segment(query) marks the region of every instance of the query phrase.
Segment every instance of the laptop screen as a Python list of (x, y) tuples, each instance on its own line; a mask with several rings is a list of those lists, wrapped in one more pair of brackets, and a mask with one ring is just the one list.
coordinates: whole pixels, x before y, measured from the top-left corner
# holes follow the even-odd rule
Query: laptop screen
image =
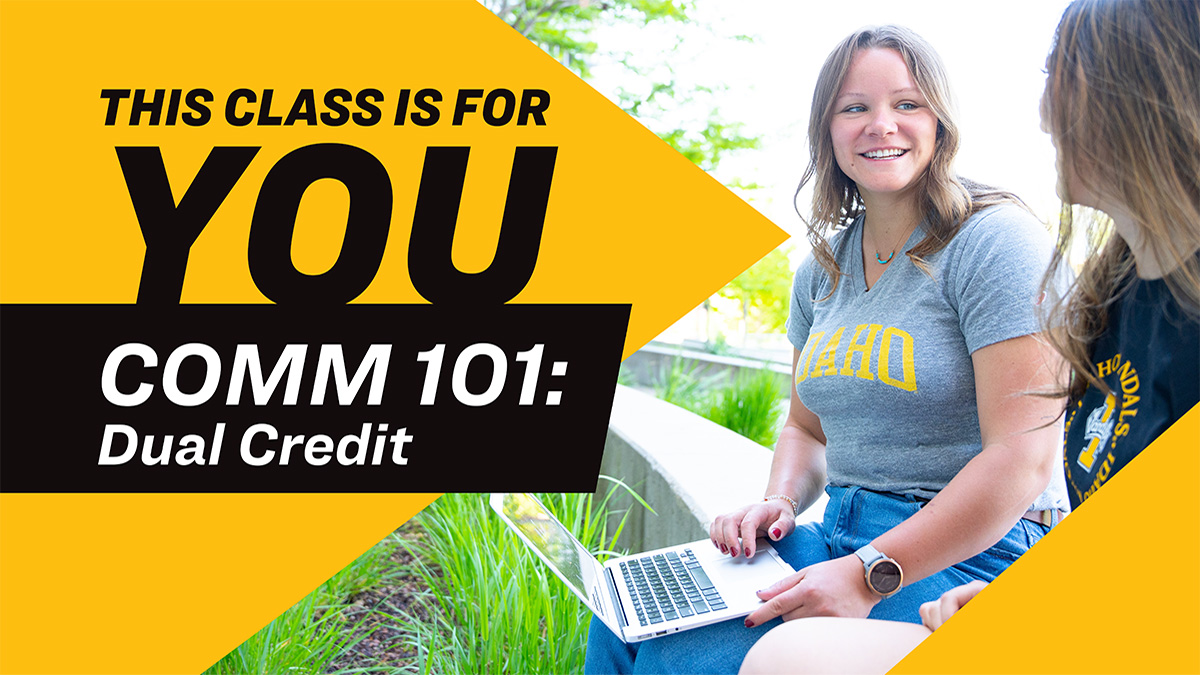
[(600, 598), (596, 597), (598, 565), (593, 557), (561, 524), (536, 497), (527, 493), (497, 493), (492, 495), (491, 504), (523, 537), (574, 591), (587, 602), (603, 607)]

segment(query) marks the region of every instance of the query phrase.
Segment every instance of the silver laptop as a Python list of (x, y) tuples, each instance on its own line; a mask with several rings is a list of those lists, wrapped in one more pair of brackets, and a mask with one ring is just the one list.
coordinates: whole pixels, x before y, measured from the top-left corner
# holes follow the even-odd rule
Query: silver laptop
[(794, 571), (764, 539), (760, 539), (752, 560), (720, 554), (708, 539), (611, 560), (603, 565), (562, 525), (534, 495), (527, 493), (493, 493), (489, 503), (504, 521), (623, 642), (636, 642), (749, 614), (762, 604), (754, 593)]

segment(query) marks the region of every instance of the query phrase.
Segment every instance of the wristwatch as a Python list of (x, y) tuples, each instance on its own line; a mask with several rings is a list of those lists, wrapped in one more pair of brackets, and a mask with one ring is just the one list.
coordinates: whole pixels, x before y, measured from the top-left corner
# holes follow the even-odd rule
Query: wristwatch
[(901, 589), (903, 580), (903, 573), (899, 564), (893, 559), (880, 552), (869, 544), (858, 549), (855, 553), (863, 562), (865, 573), (865, 580), (869, 589), (877, 595), (886, 598), (896, 593)]

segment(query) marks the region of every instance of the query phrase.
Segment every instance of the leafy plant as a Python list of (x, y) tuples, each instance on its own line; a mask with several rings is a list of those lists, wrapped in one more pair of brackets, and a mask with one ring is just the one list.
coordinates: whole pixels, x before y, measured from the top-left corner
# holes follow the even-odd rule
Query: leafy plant
[(719, 389), (712, 398), (705, 417), (750, 439), (769, 448), (773, 447), (778, 435), (778, 423), (784, 405), (775, 374), (764, 364), (763, 368), (752, 371), (741, 371), (732, 384)]
[(734, 348), (729, 345), (726, 336), (722, 333), (717, 333), (716, 337), (712, 340), (706, 343), (706, 351), (712, 354), (720, 356), (729, 355), (734, 352)]
[(773, 448), (778, 432), (778, 426), (784, 403), (776, 377), (765, 362), (760, 369), (740, 371), (733, 381), (722, 386), (716, 383), (723, 377), (722, 373), (706, 374), (707, 364), (674, 356), (670, 362), (660, 366), (655, 382), (655, 395), (662, 400), (677, 405), (736, 432), (768, 448)]

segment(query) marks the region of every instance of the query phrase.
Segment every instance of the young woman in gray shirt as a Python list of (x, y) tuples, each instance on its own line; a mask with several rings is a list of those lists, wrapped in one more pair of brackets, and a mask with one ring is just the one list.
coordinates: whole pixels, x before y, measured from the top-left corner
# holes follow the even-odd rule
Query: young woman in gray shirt
[[(735, 672), (755, 640), (781, 621), (810, 616), (872, 617), (919, 623), (918, 606), (963, 583), (994, 578), (1043, 535), (1068, 505), (1061, 473), (1061, 401), (1020, 394), (1055, 386), (1062, 372), (1061, 359), (1037, 337), (1041, 278), (1053, 245), (1044, 227), (1013, 196), (957, 178), (952, 168), (959, 141), (945, 72), (936, 53), (919, 37), (902, 27), (863, 29), (844, 40), (828, 58), (818, 79), (809, 126), (811, 161), (803, 182), (815, 188), (809, 227), (814, 256), (797, 271), (788, 334), (794, 346), (794, 386), (789, 415), (777, 445), (763, 500), (717, 518), (710, 528), (713, 545), (732, 557), (755, 555), (757, 537), (766, 536), (797, 572), (758, 594), (765, 604), (750, 617), (630, 645), (622, 644), (594, 621), (587, 658), (588, 672)], [(830, 498), (823, 522), (795, 527), (795, 515), (825, 488)]]

